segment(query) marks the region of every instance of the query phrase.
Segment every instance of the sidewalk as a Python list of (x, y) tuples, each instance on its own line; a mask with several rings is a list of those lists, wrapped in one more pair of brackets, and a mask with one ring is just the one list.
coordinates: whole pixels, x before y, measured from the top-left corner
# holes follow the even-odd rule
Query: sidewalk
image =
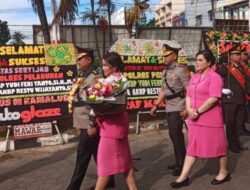
[[(18, 150), (6, 153), (0, 153), (0, 190), (64, 190), (69, 182), (74, 168), (76, 147), (77, 143), (68, 143), (70, 144), (45, 147)], [(134, 160), (135, 167), (139, 170), (136, 174), (137, 181), (139, 190), (160, 190), (171, 189), (169, 185), (176, 178), (171, 175), (171, 171), (167, 170), (167, 165), (174, 162), (172, 147), (171, 143), (168, 137), (168, 130), (143, 131), (140, 135), (130, 134), (130, 143), (133, 155), (133, 158), (140, 158), (141, 160)], [(250, 183), (249, 177), (250, 175), (250, 150), (237, 154), (229, 153), (229, 169), (232, 175), (232, 179), (230, 182), (217, 186), (210, 185), (210, 181), (214, 178), (218, 169), (218, 162), (216, 159), (208, 160), (199, 160), (193, 169), (191, 175), (191, 186), (182, 189), (191, 190), (209, 190), (213, 189), (220, 190), (234, 190), (236, 189), (245, 190), (249, 189)], [(92, 159), (83, 184), (81, 189), (86, 190), (96, 182), (96, 171), (95, 164)], [(116, 190), (124, 190), (126, 189), (122, 174), (116, 177)], [(246, 146), (250, 147), (250, 137), (241, 137), (242, 141)]]

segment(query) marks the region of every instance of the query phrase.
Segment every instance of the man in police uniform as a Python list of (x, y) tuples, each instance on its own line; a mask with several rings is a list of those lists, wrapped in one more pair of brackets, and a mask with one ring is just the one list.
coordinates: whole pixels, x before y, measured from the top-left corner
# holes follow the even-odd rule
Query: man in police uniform
[(182, 131), (183, 127), (183, 119), (186, 115), (185, 106), (185, 92), (187, 85), (188, 87), (189, 78), (187, 73), (183, 67), (178, 66), (177, 60), (178, 56), (178, 51), (182, 48), (178, 44), (173, 42), (169, 44), (164, 44), (163, 47), (164, 62), (167, 67), (162, 74), (162, 86), (159, 94), (157, 99), (154, 104), (150, 112), (151, 115), (154, 115), (156, 111), (159, 104), (165, 99), (166, 110), (167, 114), (167, 119), (170, 137), (173, 144), (174, 151), (175, 155), (175, 162), (173, 165), (169, 165), (167, 169), (173, 169), (172, 175), (176, 176), (180, 175), (184, 161), (186, 153), (184, 135)]
[(229, 145), (229, 151), (236, 153), (240, 153), (240, 150), (247, 150), (248, 148), (242, 145), (239, 139), (240, 133), (241, 128), (244, 124), (245, 107), (246, 95), (244, 89), (241, 84), (241, 80), (240, 79), (244, 78), (242, 74), (242, 69), (244, 69), (240, 66), (241, 56), (241, 49), (239, 45), (234, 45), (229, 51), (228, 57), (229, 63), (221, 65), (217, 72), (224, 80), (223, 95), (222, 99), (223, 105), (224, 119), (226, 127), (227, 140)]
[[(76, 160), (75, 169), (69, 185), (68, 184), (67, 190), (79, 190), (88, 167), (90, 160), (93, 154), (95, 161), (97, 157), (97, 152), (99, 141), (98, 129), (92, 126), (90, 126), (90, 122), (88, 117), (90, 108), (84, 101), (86, 97), (86, 89), (92, 86), (95, 80), (101, 77), (100, 72), (94, 67), (93, 63), (94, 59), (93, 55), (93, 51), (88, 49), (79, 49), (77, 58), (78, 60), (77, 66), (78, 68), (78, 76), (76, 80), (81, 76), (84, 80), (78, 88), (75, 95), (73, 103), (73, 125), (80, 134), (79, 143), (77, 149), (77, 156)], [(114, 182), (112, 178), (112, 180), (109, 186), (112, 187), (114, 186)], [(94, 187), (90, 188), (94, 190)]]
[[(245, 74), (245, 75), (249, 77), (250, 73), (250, 70), (248, 66), (248, 56), (247, 47), (245, 46), (241, 48), (241, 64), (239, 64), (243, 67)], [(247, 113), (248, 112), (250, 111), (250, 97), (247, 98), (247, 103), (245, 108), (246, 108), (246, 116), (245, 121), (248, 122), (250, 122), (249, 120), (246, 120), (250, 118), (248, 117), (247, 117), (250, 113)], [(250, 132), (247, 128), (245, 123), (242, 127), (241, 131), (241, 135), (244, 136), (250, 136)]]

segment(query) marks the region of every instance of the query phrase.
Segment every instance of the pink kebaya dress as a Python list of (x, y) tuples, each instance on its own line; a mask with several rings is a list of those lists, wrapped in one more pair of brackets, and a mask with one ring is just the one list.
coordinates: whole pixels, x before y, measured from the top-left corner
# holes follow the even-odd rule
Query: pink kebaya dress
[[(196, 157), (207, 158), (222, 156), (227, 154), (227, 144), (224, 127), (223, 126), (223, 117), (221, 104), (220, 100), (216, 105), (207, 111), (201, 114), (197, 120), (188, 119), (188, 142), (187, 155)], [(187, 96), (191, 98), (191, 108), (198, 109), (208, 98), (213, 97), (221, 98), (222, 94), (223, 81), (219, 75), (211, 68), (207, 73), (203, 79), (201, 79), (201, 75), (199, 73), (194, 75), (191, 79), (188, 88), (187, 92)]]
[(108, 176), (120, 173), (125, 173), (129, 171), (132, 167), (132, 159), (128, 139), (128, 134), (129, 124), (127, 112), (124, 112), (116, 114), (105, 115), (105, 117), (101, 123), (100, 130), (100, 140), (98, 149), (97, 160), (97, 170), (98, 176)]

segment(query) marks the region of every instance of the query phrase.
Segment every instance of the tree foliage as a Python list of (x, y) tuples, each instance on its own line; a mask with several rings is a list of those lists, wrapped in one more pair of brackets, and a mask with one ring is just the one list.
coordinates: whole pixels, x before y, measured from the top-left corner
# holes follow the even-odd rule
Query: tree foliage
[(41, 25), (41, 27), (43, 34), (44, 38), (44, 42), (47, 44), (50, 44), (51, 42), (49, 29), (46, 13), (45, 11), (44, 0), (31, 0), (31, 2), (34, 12), (38, 14)]
[(61, 0), (60, 3), (59, 8), (57, 12), (53, 22), (58, 21), (66, 24), (69, 23), (73, 23), (75, 21), (76, 17), (77, 14), (78, 16), (78, 7), (80, 4), (79, 0)]
[(114, 11), (115, 10), (115, 6), (112, 2), (111, 0), (98, 0), (100, 1), (98, 3), (101, 8), (103, 6), (104, 7), (106, 6), (107, 8), (108, 20), (109, 36), (110, 40), (109, 38), (111, 45), (113, 41), (112, 33), (112, 29), (111, 24), (112, 26), (111, 19), (111, 15)]
[(141, 19), (141, 15), (149, 8), (149, 4), (147, 2), (150, 0), (142, 0), (144, 1), (137, 0), (133, 0), (134, 2), (134, 6), (129, 9), (125, 10), (125, 23), (130, 34), (131, 36), (132, 34), (132, 28), (135, 26), (139, 25), (140, 19)]
[(94, 31), (95, 41), (96, 49), (99, 61), (100, 59), (101, 61), (101, 57), (99, 47), (98, 39), (97, 34), (96, 19), (100, 18), (99, 17), (99, 16), (96, 10), (95, 11), (94, 3), (95, 5), (94, 0), (90, 0), (91, 9), (86, 9), (86, 11), (82, 13), (82, 17), (81, 18), (82, 22), (84, 22), (91, 21), (94, 27), (95, 33)]
[(150, 28), (151, 27), (155, 27), (155, 19), (153, 18), (154, 19), (149, 19), (151, 20), (144, 22), (146, 23), (140, 23), (139, 26), (141, 27), (145, 27)]
[(11, 44), (14, 45), (24, 45), (25, 44), (23, 40), (27, 37), (26, 36), (20, 32), (18, 30), (16, 33), (15, 31), (13, 35), (12, 36), (12, 40)]
[(137, 23), (140, 21), (141, 14), (146, 10), (149, 8), (149, 4), (147, 2), (150, 0), (145, 0), (140, 2), (139, 0), (134, 0), (134, 6), (129, 9), (126, 10), (126, 15), (125, 19), (128, 24), (132, 24)]
[(0, 45), (5, 45), (11, 38), (10, 32), (8, 27), (8, 23), (5, 21), (1, 21), (0, 19)]

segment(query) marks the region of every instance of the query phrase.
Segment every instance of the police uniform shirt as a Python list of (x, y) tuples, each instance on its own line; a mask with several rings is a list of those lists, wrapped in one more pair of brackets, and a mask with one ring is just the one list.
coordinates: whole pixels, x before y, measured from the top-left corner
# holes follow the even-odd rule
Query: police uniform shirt
[[(173, 89), (176, 94), (184, 89), (185, 90), (188, 85), (189, 81), (189, 78), (187, 74), (186, 73), (184, 68), (176, 65), (177, 64), (175, 64), (170, 66), (165, 70), (163, 71), (162, 76), (162, 87), (161, 87), (164, 92), (165, 96), (173, 95), (172, 91), (167, 87), (166, 82), (167, 80), (168, 85)], [(166, 106), (166, 112), (170, 112), (181, 111), (184, 109), (185, 109), (185, 98), (184, 98), (177, 97), (172, 99), (168, 100), (165, 101), (167, 101)]]
[(79, 72), (78, 77), (82, 77), (84, 78), (84, 82), (83, 83), (79, 88), (74, 98), (73, 106), (73, 127), (77, 128), (84, 129), (88, 128), (89, 124), (88, 114), (89, 114), (90, 109), (89, 105), (88, 107), (84, 101), (85, 99), (86, 101), (86, 90), (92, 86), (95, 80), (101, 77), (101, 74), (97, 70), (92, 67), (90, 67), (87, 71)]
[(79, 102), (79, 101), (81, 102), (86, 100), (86, 90), (91, 87), (93, 86), (93, 82), (98, 78), (102, 77), (102, 76), (98, 70), (93, 67), (90, 67), (88, 70), (84, 71), (79, 71), (78, 77), (83, 77), (84, 79), (84, 81), (82, 85), (80, 86), (78, 92), (77, 90), (77, 95), (75, 100)]
[[(223, 102), (227, 103), (244, 104), (245, 102), (245, 94), (244, 90), (240, 84), (236, 79), (230, 72), (228, 74), (228, 70), (226, 66), (225, 65), (221, 65), (221, 66), (216, 72), (223, 78), (224, 84), (223, 88), (229, 89), (233, 92), (233, 96), (229, 98), (227, 96), (223, 95), (223, 99), (222, 97)], [(237, 70), (237, 68), (233, 63), (233, 65)]]

